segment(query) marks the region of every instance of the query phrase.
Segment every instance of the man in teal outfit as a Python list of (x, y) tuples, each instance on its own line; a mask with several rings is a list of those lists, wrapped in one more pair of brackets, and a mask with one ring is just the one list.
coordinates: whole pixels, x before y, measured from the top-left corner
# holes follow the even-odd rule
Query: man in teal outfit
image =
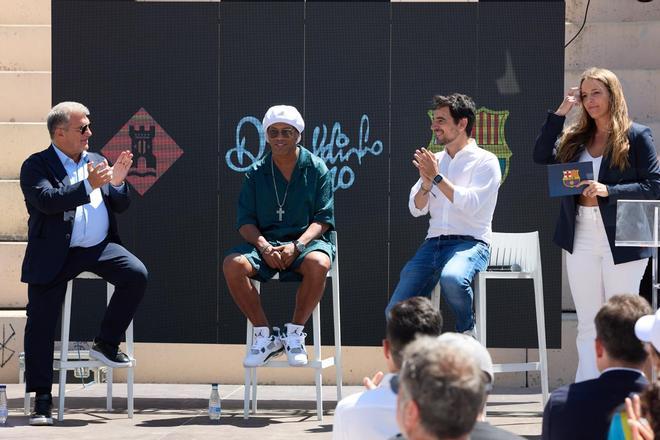
[[(263, 126), (271, 151), (246, 174), (239, 198), (237, 226), (240, 234), (247, 242), (230, 250), (223, 263), (223, 270), (228, 287), (235, 302), (254, 326), (253, 345), (243, 361), (245, 367), (261, 366), (285, 350), (290, 366), (300, 366), (308, 364), (304, 343), (305, 337), (304, 326), (323, 294), (327, 275), (334, 257), (334, 247), (329, 238), (329, 232), (334, 226), (334, 204), (331, 174), (323, 161), (298, 144), (304, 127), (303, 118), (295, 107), (279, 105), (269, 108), (263, 120)], [(279, 330), (272, 332), (257, 292), (250, 282), (251, 278), (265, 282), (278, 273), (281, 280), (302, 280), (297, 292), (295, 308), (291, 322), (285, 325), (285, 333), (279, 335)]]

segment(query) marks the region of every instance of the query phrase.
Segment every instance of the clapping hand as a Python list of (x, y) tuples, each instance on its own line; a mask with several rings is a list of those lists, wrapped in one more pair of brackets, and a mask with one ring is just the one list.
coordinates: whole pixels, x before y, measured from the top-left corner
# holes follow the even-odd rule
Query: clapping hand
[(377, 371), (372, 378), (366, 377), (363, 378), (363, 383), (364, 387), (368, 390), (377, 389), (381, 382), (385, 374), (381, 371)]
[(430, 151), (425, 148), (420, 148), (415, 151), (414, 156), (413, 164), (419, 171), (420, 178), (426, 183), (430, 183), (438, 173), (438, 164), (435, 155)]
[(95, 165), (91, 163), (87, 163), (88, 178), (87, 179), (89, 183), (93, 189), (97, 189), (111, 181), (113, 174), (113, 169), (109, 167), (107, 161), (104, 159), (103, 161)]
[(112, 178), (111, 182), (113, 186), (120, 186), (124, 181), (133, 162), (132, 160), (133, 154), (128, 150), (126, 150), (121, 152), (112, 169)]

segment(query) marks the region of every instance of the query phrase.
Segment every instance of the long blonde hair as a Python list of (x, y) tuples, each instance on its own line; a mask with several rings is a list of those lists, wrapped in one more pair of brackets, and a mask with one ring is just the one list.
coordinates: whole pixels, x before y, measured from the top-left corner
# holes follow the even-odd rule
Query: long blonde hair
[[(607, 69), (592, 67), (583, 72), (580, 79), (580, 91), (583, 82), (587, 79), (599, 80), (607, 89), (609, 93), (610, 132), (604, 153), (605, 157), (611, 155), (610, 166), (618, 168), (622, 171), (629, 166), (628, 155), (629, 148), (628, 133), (632, 123), (628, 115), (628, 111), (620, 81), (615, 74)], [(581, 146), (587, 144), (596, 132), (596, 125), (594, 120), (581, 105), (580, 114), (577, 121), (565, 130), (560, 139), (557, 157), (560, 162), (566, 162), (574, 160), (576, 153)]]

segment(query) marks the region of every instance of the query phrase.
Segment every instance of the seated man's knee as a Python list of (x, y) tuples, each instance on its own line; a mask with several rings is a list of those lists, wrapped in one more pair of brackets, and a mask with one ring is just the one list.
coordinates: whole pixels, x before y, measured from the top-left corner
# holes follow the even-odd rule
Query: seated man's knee
[(223, 261), (223, 272), (226, 278), (236, 278), (244, 276), (247, 276), (247, 271), (245, 265), (246, 263), (249, 264), (245, 258), (240, 254), (229, 254)]
[(443, 293), (449, 293), (457, 291), (462, 291), (466, 289), (470, 284), (470, 280), (467, 279), (464, 274), (456, 273), (448, 272), (450, 273), (442, 273), (440, 279), (440, 283)]
[(300, 267), (300, 271), (304, 277), (311, 277), (325, 279), (326, 276), (331, 267), (331, 263), (330, 259), (326, 254), (319, 252), (312, 252), (304, 257), (304, 259)]
[(149, 274), (147, 269), (145, 265), (140, 261), (135, 264), (133, 264), (128, 273), (129, 281), (130, 284), (143, 290), (146, 289)]

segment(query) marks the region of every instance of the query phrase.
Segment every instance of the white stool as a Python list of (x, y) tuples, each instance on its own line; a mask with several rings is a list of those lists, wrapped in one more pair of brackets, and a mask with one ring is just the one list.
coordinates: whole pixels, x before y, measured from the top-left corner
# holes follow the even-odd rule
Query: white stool
[[(489, 266), (511, 266), (519, 270), (505, 271), (484, 271), (478, 273), (474, 280), (474, 296), (477, 337), (480, 343), (486, 348), (486, 333), (487, 329), (486, 314), (486, 279), (532, 279), (534, 284), (535, 303), (538, 340), (539, 358), (537, 362), (494, 364), (494, 373), (530, 371), (540, 371), (543, 407), (548, 400), (548, 371), (545, 324), (543, 287), (539, 238), (538, 231), (526, 233), (493, 233)], [(440, 301), (440, 283), (435, 286), (432, 296), (432, 304), (439, 309)]]
[[(321, 359), (320, 302), (315, 308), (312, 315), (313, 319), (313, 327), (314, 355), (305, 367), (294, 367), (297, 368), (315, 368), (316, 399), (317, 417), (319, 421), (323, 421), (322, 390), (322, 369), (335, 365), (336, 371), (337, 403), (342, 399), (342, 379), (341, 348), (340, 311), (339, 278), (339, 253), (336, 232), (331, 231), (331, 240), (335, 245), (336, 252), (334, 261), (327, 276), (331, 278), (332, 283), (334, 329), (335, 353), (333, 357)], [(250, 399), (252, 402), (252, 413), (256, 415), (257, 407), (257, 368), (245, 368), (244, 415), (245, 419), (249, 418), (249, 409)], [(246, 342), (246, 352), (251, 348), (253, 336), (253, 326), (247, 319)], [(274, 367), (278, 368), (289, 367), (288, 362), (271, 360), (263, 367)], [(260, 282), (251, 280), (256, 290), (260, 293)], [(277, 274), (273, 279), (279, 279)]]
[[(53, 368), (59, 371), (59, 399), (57, 420), (63, 420), (66, 385), (66, 370), (73, 370), (81, 368), (98, 369), (102, 367), (108, 368), (106, 378), (107, 382), (106, 409), (111, 412), (112, 408), (113, 368), (97, 360), (68, 360), (69, 337), (73, 280), (68, 282), (62, 310), (60, 359), (54, 359)], [(133, 321), (126, 330), (126, 353), (131, 360), (130, 366), (121, 368), (127, 368), (127, 411), (129, 419), (133, 417), (134, 403), (133, 395), (134, 369), (136, 362), (133, 356)], [(75, 278), (80, 279), (102, 279), (95, 274), (88, 272), (83, 272)], [(25, 415), (30, 413), (30, 393), (25, 393), (24, 402)], [(109, 303), (114, 291), (114, 286), (107, 282), (107, 303)]]

